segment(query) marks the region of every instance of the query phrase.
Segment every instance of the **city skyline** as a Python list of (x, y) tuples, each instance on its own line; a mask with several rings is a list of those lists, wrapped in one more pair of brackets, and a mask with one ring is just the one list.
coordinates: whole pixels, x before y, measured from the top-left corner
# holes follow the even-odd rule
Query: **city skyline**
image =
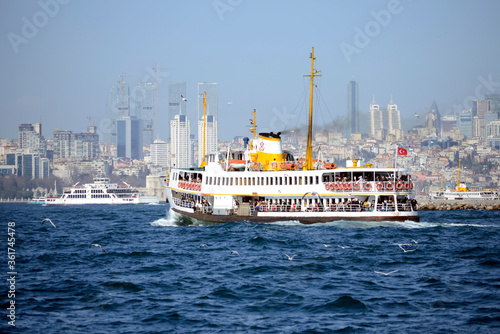
[[(500, 7), (497, 1), (383, 1), (354, 3), (338, 1), (327, 2), (281, 1), (227, 2), (224, 8), (215, 6), (213, 2), (184, 3), (176, 1), (141, 3), (103, 2), (63, 2), (46, 1), (1, 2), (0, 8), (5, 18), (0, 22), (2, 69), (0, 92), (3, 101), (0, 137), (15, 138), (18, 124), (42, 122), (47, 135), (57, 129), (84, 132), (87, 126), (86, 116), (101, 117), (105, 116), (109, 88), (124, 72), (133, 99), (136, 82), (158, 82), (158, 134), (160, 139), (168, 140), (168, 82), (187, 82), (186, 115), (196, 124), (192, 115), (197, 115), (196, 86), (198, 82), (217, 82), (219, 101), (218, 119), (219, 135), (222, 141), (247, 133), (246, 126), (253, 109), (257, 109), (257, 123), (261, 129), (274, 127), (276, 131), (303, 125), (306, 121), (303, 108), (296, 108), (303, 90), (303, 75), (308, 74), (310, 48), (315, 46), (316, 68), (323, 76), (315, 80), (322, 97), (333, 117), (314, 117), (318, 123), (327, 118), (345, 118), (347, 106), (345, 85), (353, 75), (360, 86), (359, 103), (360, 113), (367, 114), (372, 96), (396, 97), (403, 125), (417, 113), (423, 114), (430, 101), (437, 100), (442, 115), (453, 114), (460, 116), (462, 110), (472, 108), (471, 101), (484, 99), (485, 95), (500, 93), (500, 71), (496, 63), (500, 52), (495, 37), (500, 25), (494, 16)], [(101, 131), (106, 128), (105, 123), (95, 123)], [(257, 18), (260, 25), (250, 24)], [(303, 26), (295, 24), (300, 17)]]

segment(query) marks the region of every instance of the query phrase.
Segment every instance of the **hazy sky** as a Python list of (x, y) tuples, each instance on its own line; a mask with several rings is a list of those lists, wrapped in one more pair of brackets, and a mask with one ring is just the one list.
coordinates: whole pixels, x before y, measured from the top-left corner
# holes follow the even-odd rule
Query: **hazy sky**
[(197, 82), (217, 82), (219, 97), (219, 138), (226, 141), (237, 135), (250, 135), (246, 128), (253, 109), (257, 109), (257, 121), (261, 130), (272, 128), (277, 131), (298, 126), (306, 121), (304, 94), (307, 83), (303, 75), (310, 73), (310, 48), (315, 47), (316, 67), (323, 76), (317, 79), (320, 95), (315, 118), (320, 125), (345, 118), (347, 107), (347, 84), (353, 76), (359, 85), (359, 103), (361, 112), (367, 112), (372, 99), (385, 108), (392, 95), (404, 118), (411, 120), (415, 112), (423, 114), (435, 99), (442, 115), (468, 107), (470, 99), (482, 98), (484, 93), (500, 93), (500, 1), (415, 0), (377, 1), (210, 0), (206, 1), (41, 0), (37, 1), (1, 0), (0, 5), (0, 74), (0, 93), (1, 107), (0, 137), (17, 138), (18, 124), (43, 122), (43, 136), (51, 139), (54, 128), (83, 132), (88, 124), (87, 116), (100, 117), (92, 120), (98, 124), (105, 118), (108, 92), (122, 72), (129, 76), (125, 79), (133, 87), (137, 81), (152, 80), (151, 68), (157, 66), (165, 69), (159, 71), (158, 102), (159, 137), (165, 139), (167, 131), (168, 82), (187, 81), (187, 114), (195, 122)]

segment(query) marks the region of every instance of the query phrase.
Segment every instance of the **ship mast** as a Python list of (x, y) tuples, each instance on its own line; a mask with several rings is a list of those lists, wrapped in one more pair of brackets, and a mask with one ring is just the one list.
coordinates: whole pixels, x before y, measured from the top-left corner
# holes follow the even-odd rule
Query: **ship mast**
[(314, 77), (317, 76), (320, 71), (314, 71), (314, 47), (312, 47), (311, 57), (311, 74), (305, 76), (310, 76), (310, 94), (309, 115), (308, 134), (305, 163), (303, 167), (304, 170), (313, 170), (314, 168), (313, 164), (312, 151), (312, 119), (313, 115), (312, 111), (313, 103), (313, 97)]
[(253, 138), (255, 141), (256, 137), (256, 110), (254, 109), (252, 113), (253, 115), (253, 120), (249, 120), (251, 121), (252, 128), (249, 129), (250, 132), (253, 133)]
[(205, 167), (207, 163), (206, 164), (205, 157), (205, 147), (206, 129), (206, 92), (204, 92), (204, 96), (203, 103), (204, 111), (203, 130), (203, 150), (202, 155), (203, 159), (201, 164), (200, 167), (201, 168)]

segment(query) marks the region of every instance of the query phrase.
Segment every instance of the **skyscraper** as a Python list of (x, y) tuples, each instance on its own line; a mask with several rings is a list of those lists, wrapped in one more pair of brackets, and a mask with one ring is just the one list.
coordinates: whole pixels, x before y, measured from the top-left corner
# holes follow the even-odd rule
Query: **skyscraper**
[(116, 135), (117, 157), (124, 157), (134, 159), (143, 159), (141, 121), (134, 116), (124, 116), (117, 120), (116, 121)]
[(375, 100), (374, 97), (371, 105), (370, 103), (370, 112), (369, 110), (370, 118), (370, 135), (371, 137), (379, 140), (383, 140), (384, 136), (383, 129), (383, 114), (378, 104), (375, 104)]
[[(169, 100), (168, 111), (169, 123), (174, 120), (176, 115), (186, 115), (186, 103), (187, 98), (186, 93), (186, 82), (176, 82), (174, 83), (169, 83), (168, 87), (169, 91)], [(169, 138), (171, 139), (172, 135), (169, 132)], [(186, 100), (183, 100), (182, 97), (186, 98)]]
[(463, 110), (460, 116), (460, 135), (464, 135), (464, 139), (468, 139), (472, 138), (472, 111), (470, 110)]
[(491, 101), (490, 108), (491, 112), (496, 112), (500, 119), (500, 94), (485, 94), (485, 99)]
[(392, 97), (391, 95), (391, 100), (387, 107), (388, 125), (388, 133), (395, 135), (396, 135), (397, 130), (401, 130), (401, 124), (400, 111), (399, 111), (397, 106), (393, 101)]
[(116, 120), (124, 116), (130, 116), (130, 92), (129, 85), (124, 80), (125, 75), (121, 74), (121, 79), (112, 86), (108, 95), (107, 112), (106, 117), (99, 122), (99, 130), (102, 136), (101, 137), (104, 142), (116, 142)]
[(353, 133), (359, 132), (359, 117), (358, 94), (358, 85), (356, 81), (355, 82), (354, 77), (348, 84), (347, 109), (348, 123), (347, 132), (347, 136), (349, 136)]
[(431, 106), (426, 115), (426, 127), (431, 131), (428, 133), (431, 133), (437, 136), (441, 136), (441, 117), (435, 100), (433, 102)]
[(192, 149), (190, 135), (190, 124), (188, 119), (186, 115), (175, 115), (173, 120), (170, 121), (171, 145), (171, 166), (178, 168), (186, 168), (192, 166)]
[(142, 122), (143, 145), (149, 144), (153, 143), (154, 139), (155, 121), (155, 99), (155, 93), (154, 84), (151, 82), (138, 82), (135, 90), (133, 98), (135, 106), (135, 114)]

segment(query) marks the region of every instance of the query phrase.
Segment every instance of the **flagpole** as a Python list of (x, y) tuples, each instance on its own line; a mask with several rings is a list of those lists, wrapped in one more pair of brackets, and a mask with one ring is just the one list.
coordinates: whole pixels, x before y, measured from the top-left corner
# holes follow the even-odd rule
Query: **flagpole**
[(398, 150), (398, 146), (396, 145), (395, 155), (394, 164), (394, 168), (398, 167), (397, 166), (397, 162)]

